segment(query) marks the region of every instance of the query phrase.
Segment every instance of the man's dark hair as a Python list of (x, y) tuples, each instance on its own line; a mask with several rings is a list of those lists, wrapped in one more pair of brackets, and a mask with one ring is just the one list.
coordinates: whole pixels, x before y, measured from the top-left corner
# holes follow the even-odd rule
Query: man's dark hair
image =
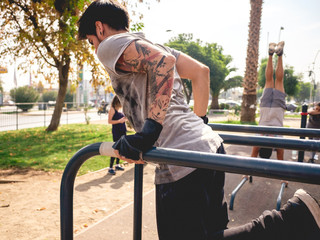
[(96, 35), (96, 29), (95, 22), (100, 21), (106, 24), (115, 30), (129, 30), (129, 16), (127, 11), (125, 7), (121, 5), (116, 1), (112, 0), (97, 0), (90, 4), (90, 5), (85, 11), (78, 21), (79, 30), (78, 31), (78, 39), (81, 40), (86, 39), (86, 35)]
[(262, 159), (263, 158), (269, 159), (271, 157), (272, 153), (272, 149), (270, 148), (260, 148), (259, 151), (259, 155)]

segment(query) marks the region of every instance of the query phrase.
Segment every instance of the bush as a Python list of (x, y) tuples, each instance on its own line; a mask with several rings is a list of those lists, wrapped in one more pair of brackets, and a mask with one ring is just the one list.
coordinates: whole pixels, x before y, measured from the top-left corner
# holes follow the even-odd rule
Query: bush
[(40, 99), (41, 102), (43, 102), (56, 101), (57, 93), (56, 91), (47, 91), (43, 93)]
[(231, 108), (235, 110), (235, 114), (238, 115), (241, 110), (241, 106), (236, 105), (233, 107)]
[(69, 104), (67, 104), (67, 108), (69, 109), (73, 107), (73, 95), (70, 90), (71, 89), (68, 89), (65, 97), (65, 101), (63, 102), (69, 102)]
[(300, 112), (302, 111), (302, 106), (300, 104), (295, 110), (295, 112), (299, 113)]
[(219, 106), (220, 109), (230, 109), (230, 105), (225, 103), (221, 103)]
[[(13, 89), (10, 90), (10, 94), (11, 98), (16, 102), (14, 103), (36, 103), (39, 98), (39, 93), (32, 87), (28, 86), (24, 86), (22, 87), (21, 87)], [(25, 112), (32, 108), (35, 105), (33, 104), (22, 104), (16, 106), (21, 109)]]

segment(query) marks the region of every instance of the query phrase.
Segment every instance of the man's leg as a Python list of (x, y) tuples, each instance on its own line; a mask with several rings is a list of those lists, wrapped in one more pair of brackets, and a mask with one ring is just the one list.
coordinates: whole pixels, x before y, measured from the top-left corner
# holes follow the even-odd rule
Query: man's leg
[(278, 56), (278, 60), (276, 70), (276, 74), (275, 89), (276, 89), (284, 93), (285, 92), (284, 87), (283, 81), (284, 75), (283, 62), (282, 58), (284, 45), (284, 42), (280, 42), (279, 44), (278, 42), (276, 53)]
[[(226, 228), (228, 221), (227, 204), (224, 198), (224, 189), (225, 173), (213, 170), (205, 169), (197, 169), (185, 177), (177, 181), (169, 183), (156, 185), (156, 211), (158, 232), (159, 240), (208, 240), (215, 232)], [(220, 154), (226, 153), (222, 144), (216, 152)]]
[(251, 158), (252, 157), (258, 157), (259, 151), (260, 148), (255, 146), (252, 148)]
[(294, 195), (279, 211), (274, 210), (270, 211), (266, 211), (258, 218), (244, 225), (220, 231), (215, 234), (212, 239), (217, 240), (258, 240), (296, 240), (301, 239), (316, 240), (320, 240), (320, 207), (318, 202), (302, 189), (299, 189)]
[(278, 149), (276, 150), (277, 154), (277, 159), (280, 160), (284, 160), (284, 149)]
[(266, 68), (265, 73), (266, 80), (264, 88), (274, 88), (273, 70), (273, 55), (275, 51), (276, 44), (274, 43), (270, 43), (269, 46), (269, 56)]

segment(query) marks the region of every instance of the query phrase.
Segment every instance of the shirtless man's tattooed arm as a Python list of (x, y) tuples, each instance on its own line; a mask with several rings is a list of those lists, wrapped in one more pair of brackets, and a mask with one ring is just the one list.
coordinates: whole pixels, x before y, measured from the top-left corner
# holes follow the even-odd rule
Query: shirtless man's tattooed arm
[(162, 124), (170, 101), (173, 84), (174, 72), (174, 67), (176, 60), (174, 56), (161, 50), (149, 43), (141, 40), (138, 40), (131, 43), (126, 49), (116, 64), (116, 69), (127, 72), (140, 72), (148, 74), (150, 80), (151, 90), (150, 88), (151, 100), (151, 105), (148, 110), (148, 117)]

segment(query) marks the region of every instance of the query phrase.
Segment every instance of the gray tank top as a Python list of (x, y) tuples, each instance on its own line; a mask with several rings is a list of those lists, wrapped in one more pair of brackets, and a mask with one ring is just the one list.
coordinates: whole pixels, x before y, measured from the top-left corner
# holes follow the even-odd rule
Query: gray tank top
[[(109, 37), (102, 41), (97, 50), (97, 54), (99, 59), (109, 73), (114, 91), (118, 95), (123, 107), (123, 112), (130, 122), (136, 132), (140, 131), (148, 114), (148, 109), (151, 101), (149, 92), (150, 88), (150, 81), (147, 74), (137, 73), (124, 73), (116, 70), (116, 63), (129, 44), (137, 40), (142, 40), (154, 44), (146, 39), (142, 33), (121, 33)], [(209, 126), (204, 124), (202, 119), (197, 116), (191, 111), (184, 98), (182, 81), (175, 68), (173, 88), (170, 103), (163, 125), (163, 129), (155, 145), (158, 147), (215, 153), (217, 149), (223, 141), (217, 133), (213, 132)], [(156, 168), (155, 184), (162, 184), (177, 181), (195, 170), (194, 168), (163, 164), (159, 164)], [(178, 59), (180, 52), (161, 45), (153, 44), (162, 50), (170, 53)]]

